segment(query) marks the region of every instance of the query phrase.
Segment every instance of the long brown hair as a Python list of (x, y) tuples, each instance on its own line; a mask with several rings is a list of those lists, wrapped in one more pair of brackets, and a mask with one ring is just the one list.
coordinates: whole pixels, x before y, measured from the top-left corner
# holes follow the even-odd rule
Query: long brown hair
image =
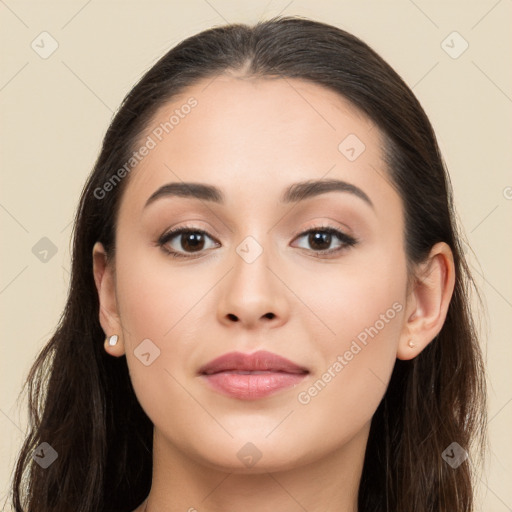
[[(40, 353), (27, 378), (29, 396), (30, 430), (17, 462), (13, 482), (13, 502), (16, 512), (66, 512), (131, 511), (143, 501), (151, 487), (153, 425), (136, 399), (124, 358), (112, 358), (103, 349), (104, 334), (98, 319), (98, 297), (93, 278), (92, 247), (97, 240), (113, 255), (117, 212), (129, 175), (101, 199), (97, 191), (130, 159), (136, 143), (158, 108), (196, 81), (231, 70), (243, 71), (246, 76), (294, 78), (308, 80), (340, 93), (374, 121), (385, 138), (388, 173), (403, 202), (405, 217), (405, 247), (409, 269), (425, 260), (434, 243), (446, 242), (453, 251), (456, 281), (446, 320), (439, 335), (415, 358), (409, 361), (397, 360), (388, 389), (373, 417), (359, 490), (360, 512), (468, 512), (473, 510), (473, 469), (469, 459), (454, 469), (441, 455), (454, 441), (463, 449), (481, 456), (485, 442), (486, 413), (484, 367), (470, 302), (470, 290), (477, 290), (462, 249), (462, 235), (456, 221), (450, 183), (431, 124), (415, 96), (399, 76), (383, 59), (361, 40), (333, 26), (298, 17), (279, 17), (251, 26), (236, 24), (212, 28), (186, 39), (163, 56), (127, 95), (106, 133), (99, 157), (82, 193), (74, 224), (71, 280), (67, 303), (54, 335)], [(35, 449), (46, 441), (59, 455), (46, 470), (31, 459)]]

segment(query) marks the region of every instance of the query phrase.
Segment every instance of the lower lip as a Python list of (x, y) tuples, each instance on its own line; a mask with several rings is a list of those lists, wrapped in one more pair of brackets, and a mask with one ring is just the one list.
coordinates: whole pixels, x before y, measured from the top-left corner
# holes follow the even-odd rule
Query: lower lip
[(202, 376), (209, 384), (213, 388), (221, 393), (229, 396), (235, 398), (247, 400), (263, 398), (286, 388), (293, 387), (302, 381), (307, 374), (306, 373), (296, 374), (280, 372), (276, 372), (245, 374), (225, 372), (221, 372), (214, 374)]

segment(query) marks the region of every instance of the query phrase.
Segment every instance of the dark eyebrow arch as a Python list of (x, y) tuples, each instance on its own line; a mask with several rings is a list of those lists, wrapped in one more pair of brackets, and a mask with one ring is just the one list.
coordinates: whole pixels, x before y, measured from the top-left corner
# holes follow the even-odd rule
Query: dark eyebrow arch
[(374, 208), (373, 203), (365, 192), (358, 187), (345, 181), (333, 179), (327, 180), (312, 180), (296, 183), (287, 188), (281, 197), (280, 201), (284, 203), (289, 203), (296, 202), (333, 191), (350, 193), (358, 197), (367, 203), (372, 208)]
[[(374, 208), (373, 203), (364, 191), (352, 184), (339, 180), (331, 179), (329, 180), (310, 180), (296, 183), (291, 185), (285, 190), (280, 199), (280, 203), (294, 203), (314, 197), (323, 194), (334, 191), (351, 193), (366, 202), (370, 207)], [(164, 185), (158, 189), (150, 196), (146, 202), (145, 207), (160, 198), (173, 196), (178, 197), (193, 198), (201, 200), (224, 204), (225, 200), (222, 191), (218, 188), (214, 186), (200, 183), (188, 182), (181, 182), (179, 183), (171, 183)]]
[(147, 200), (144, 207), (146, 207), (158, 199), (164, 197), (178, 197), (193, 198), (223, 204), (224, 202), (224, 196), (220, 189), (214, 186), (199, 183), (187, 182), (189, 183), (182, 182), (180, 183), (170, 183), (163, 186), (156, 190)]

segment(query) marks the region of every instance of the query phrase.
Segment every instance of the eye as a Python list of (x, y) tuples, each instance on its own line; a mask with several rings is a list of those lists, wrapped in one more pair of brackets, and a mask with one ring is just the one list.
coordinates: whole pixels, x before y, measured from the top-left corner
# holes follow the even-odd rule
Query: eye
[[(329, 255), (337, 253), (346, 248), (356, 245), (359, 242), (354, 238), (331, 226), (320, 226), (318, 227), (312, 228), (301, 234), (297, 239), (305, 239), (306, 244), (310, 246), (309, 248), (303, 246), (300, 248), (312, 249), (316, 256)], [(333, 242), (337, 242), (337, 247), (332, 248)]]
[(218, 242), (214, 242), (209, 248), (207, 245), (207, 240), (213, 240), (205, 231), (195, 228), (180, 227), (166, 232), (158, 239), (158, 244), (162, 249), (173, 257), (194, 257), (193, 254), (219, 245)]
[[(220, 243), (215, 240), (205, 231), (197, 228), (183, 226), (178, 228), (172, 229), (166, 232), (158, 239), (157, 244), (168, 254), (174, 258), (191, 258), (198, 257), (204, 250), (220, 246)], [(308, 230), (302, 233), (293, 240), (305, 239), (306, 244), (311, 247), (298, 246), (313, 252), (316, 257), (329, 256), (337, 253), (358, 243), (356, 239), (331, 226), (319, 226)], [(337, 242), (336, 246), (332, 249), (332, 244)], [(210, 246), (207, 245), (210, 240)]]

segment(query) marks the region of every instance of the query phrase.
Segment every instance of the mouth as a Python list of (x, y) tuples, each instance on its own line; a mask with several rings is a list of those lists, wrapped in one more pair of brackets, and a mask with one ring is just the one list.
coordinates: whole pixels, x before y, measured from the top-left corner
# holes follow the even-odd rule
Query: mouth
[(231, 397), (246, 400), (260, 399), (299, 384), (309, 373), (308, 369), (278, 355), (265, 351), (259, 351), (252, 354), (246, 354), (239, 352), (231, 352), (211, 361), (199, 369), (198, 374), (209, 386), (212, 390)]

